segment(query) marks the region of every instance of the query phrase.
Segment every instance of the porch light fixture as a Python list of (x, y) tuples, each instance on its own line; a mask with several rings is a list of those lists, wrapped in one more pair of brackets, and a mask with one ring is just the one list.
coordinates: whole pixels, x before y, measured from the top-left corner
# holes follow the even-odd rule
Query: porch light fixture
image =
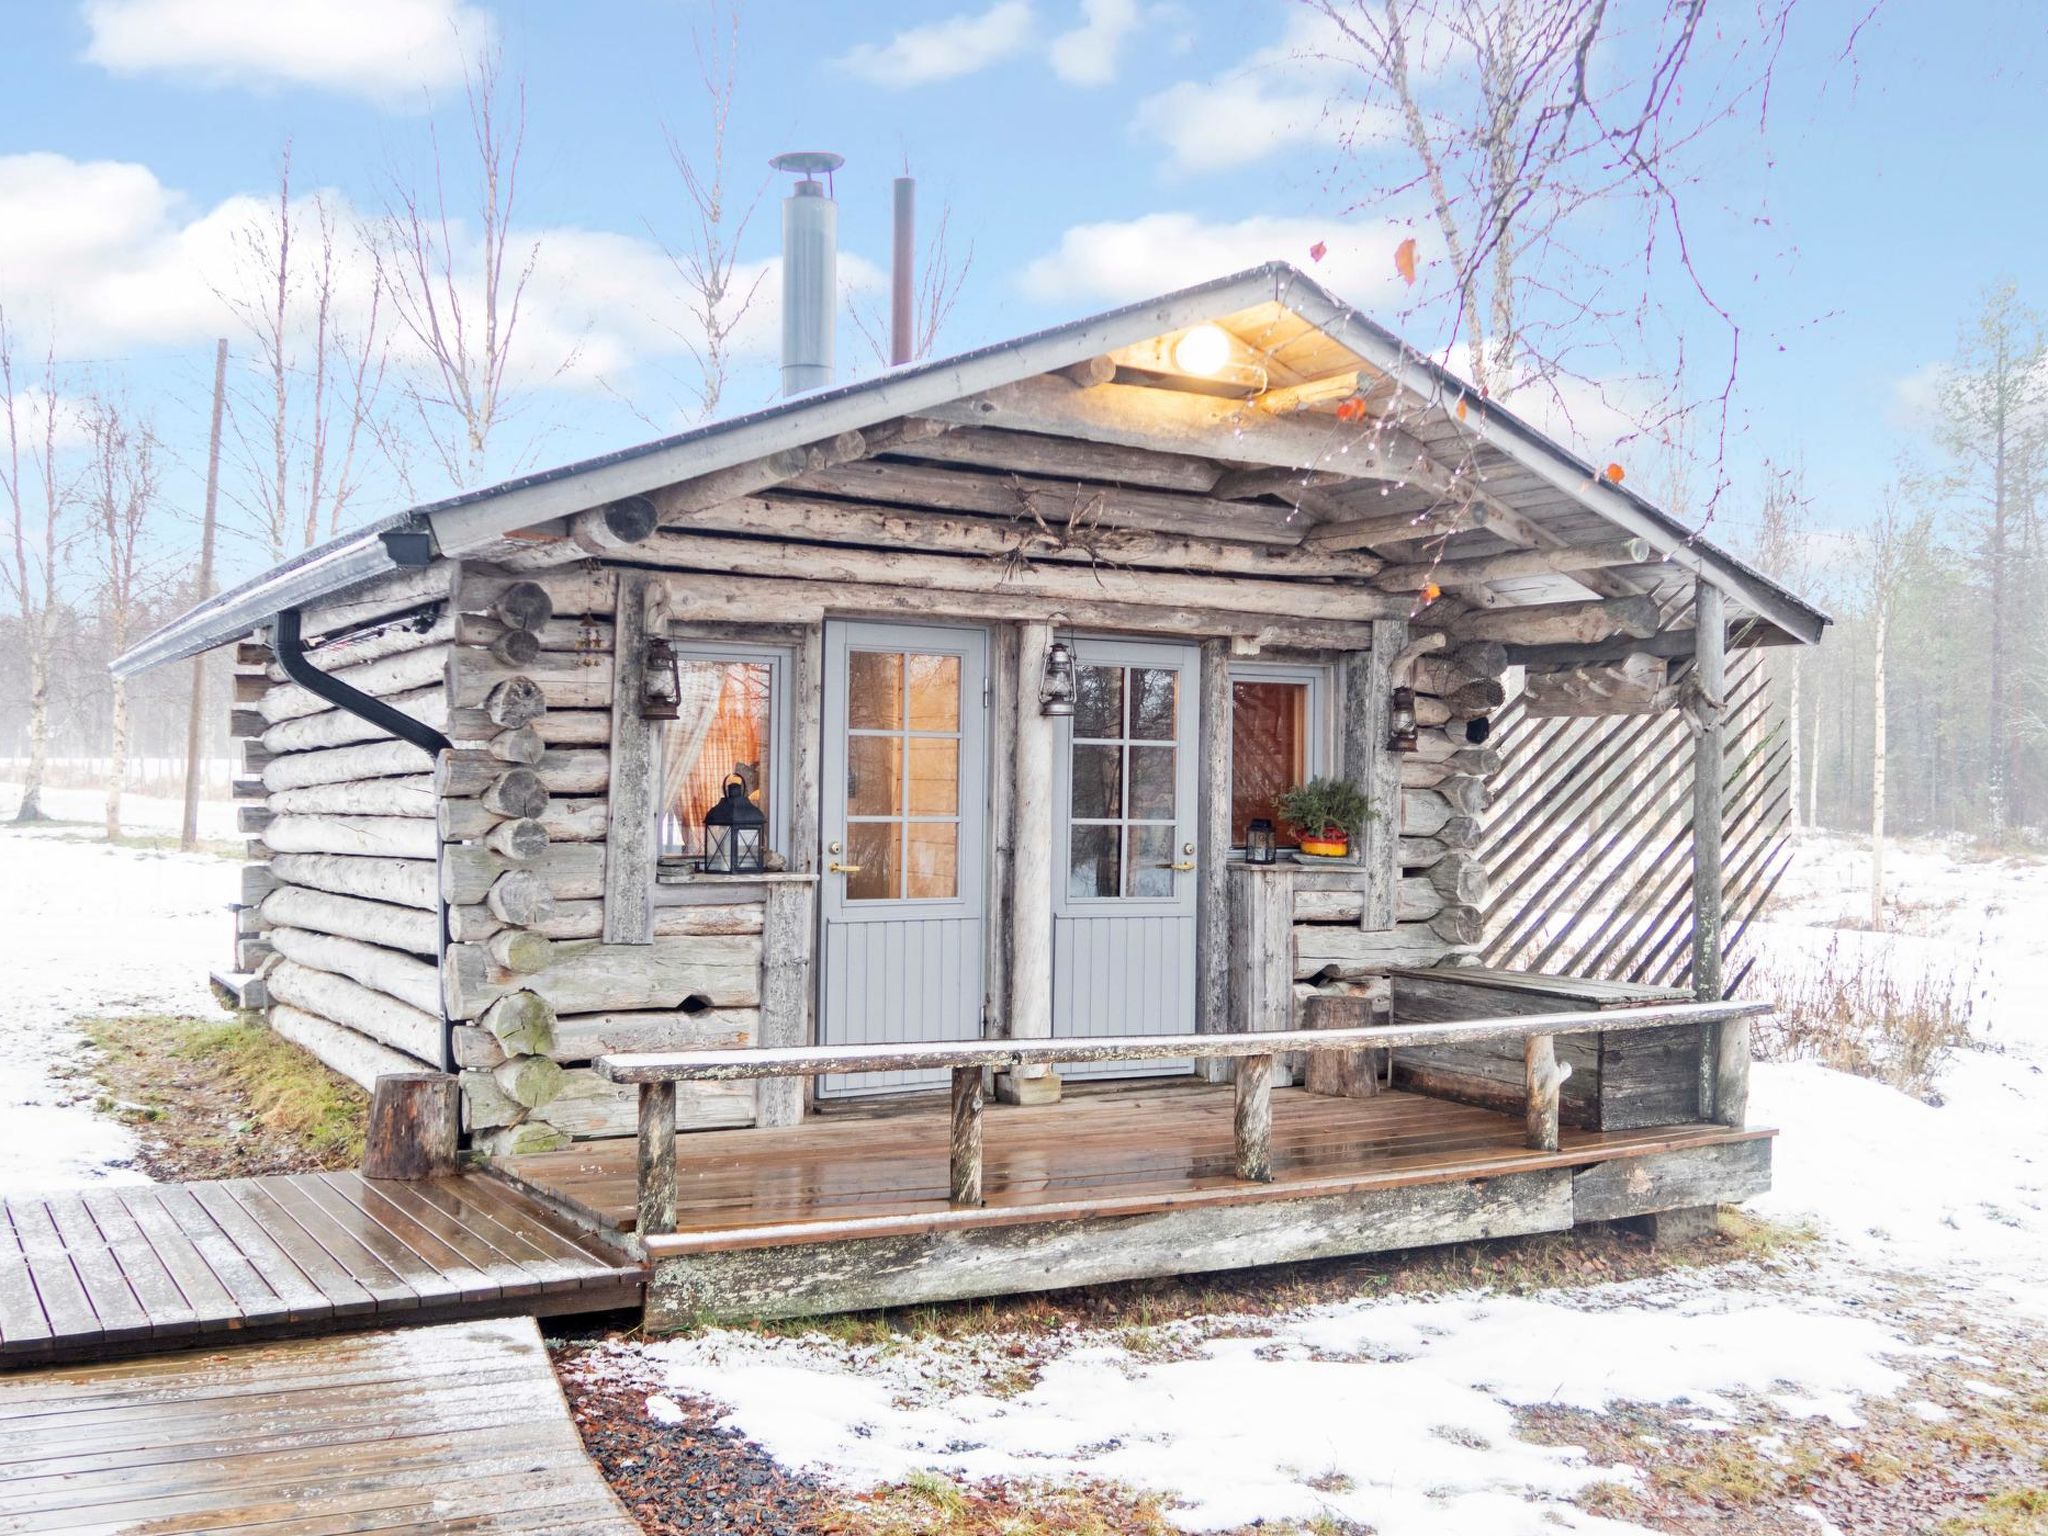
[(726, 776), (722, 798), (703, 813), (703, 872), (709, 874), (756, 874), (764, 869), (765, 814), (748, 797), (743, 777), (737, 771)]
[(1206, 323), (1190, 328), (1173, 343), (1172, 356), (1175, 367), (1186, 373), (1202, 377), (1215, 377), (1231, 362), (1233, 350), (1229, 334), (1215, 324)]
[(1388, 750), (1406, 753), (1418, 751), (1419, 745), (1414, 689), (1408, 687), (1396, 687), (1392, 692), (1389, 720)]
[(679, 718), (681, 687), (679, 658), (670, 642), (664, 637), (653, 637), (647, 643), (644, 656), (644, 669), (640, 705), (640, 718), (650, 721), (672, 721)]
[(1275, 865), (1277, 855), (1274, 825), (1270, 819), (1256, 818), (1248, 823), (1246, 833), (1245, 858), (1248, 865)]
[(1046, 653), (1039, 697), (1042, 715), (1048, 717), (1070, 717), (1075, 713), (1076, 681), (1072, 653), (1065, 641), (1053, 640)]

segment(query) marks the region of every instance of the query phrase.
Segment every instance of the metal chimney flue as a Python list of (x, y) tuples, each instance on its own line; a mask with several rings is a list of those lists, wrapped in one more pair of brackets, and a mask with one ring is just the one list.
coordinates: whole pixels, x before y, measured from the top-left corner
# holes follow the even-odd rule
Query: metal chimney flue
[(828, 152), (804, 151), (778, 155), (770, 161), (772, 168), (796, 174), (799, 178), (783, 203), (782, 327), (782, 393), (787, 396), (829, 386), (833, 381), (835, 355), (837, 206), (832, 194), (831, 177), (844, 163), (844, 156)]
[(900, 366), (913, 360), (915, 345), (914, 331), (915, 281), (914, 264), (915, 180), (905, 175), (893, 181), (892, 292), (890, 366)]

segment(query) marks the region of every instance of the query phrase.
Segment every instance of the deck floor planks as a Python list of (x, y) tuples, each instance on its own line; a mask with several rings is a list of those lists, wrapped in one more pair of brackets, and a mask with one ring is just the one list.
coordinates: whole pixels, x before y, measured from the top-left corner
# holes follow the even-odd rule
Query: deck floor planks
[[(1742, 1134), (1704, 1125), (1625, 1132), (1567, 1131), (1558, 1154), (1527, 1150), (1520, 1118), (1400, 1091), (1352, 1100), (1281, 1089), (1274, 1094), (1273, 1183), (1253, 1187), (1235, 1178), (1231, 1088), (1179, 1084), (1075, 1094), (1054, 1107), (990, 1106), (985, 1122), (985, 1216), (990, 1226), (1032, 1219), (1033, 1209), (1097, 1201), (1104, 1215), (1203, 1203), (1280, 1199), (1375, 1185), (1418, 1184), (1637, 1156)], [(909, 1219), (948, 1211), (947, 1111), (926, 1100), (901, 1104), (894, 1113), (825, 1114), (779, 1130), (685, 1133), (678, 1138), (678, 1233), (712, 1237), (728, 1231), (744, 1246), (764, 1231), (869, 1219)], [(493, 1164), (511, 1180), (571, 1206), (603, 1227), (631, 1229), (637, 1147), (623, 1138)]]
[[(110, 1357), (217, 1343), (226, 1339), (520, 1313), (588, 1312), (638, 1305), (646, 1267), (496, 1178), (470, 1171), (416, 1184), (370, 1181), (351, 1171), (176, 1185), (144, 1185), (0, 1202), (0, 1368), (103, 1353)], [(7, 1416), (6, 1378), (0, 1375), (0, 1420)]]
[[(309, 1340), (74, 1369), (47, 1367), (0, 1385), (0, 1531), (148, 1529), (153, 1532), (243, 1532), (279, 1536), (472, 1532), (476, 1536), (548, 1532), (560, 1536), (635, 1536), (636, 1528), (585, 1456), (533, 1321), (521, 1318)], [(13, 1453), (26, 1422), (38, 1425), (33, 1459)]]

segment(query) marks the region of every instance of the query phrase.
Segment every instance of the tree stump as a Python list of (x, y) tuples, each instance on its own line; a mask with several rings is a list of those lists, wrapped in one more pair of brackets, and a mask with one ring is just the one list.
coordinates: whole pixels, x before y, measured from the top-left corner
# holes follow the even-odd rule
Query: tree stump
[[(1311, 1093), (1344, 1097), (1370, 1097), (1380, 1092), (1374, 1052), (1365, 1050), (1307, 1052), (1302, 1086)], [(1312, 1030), (1363, 1028), (1372, 1024), (1370, 996), (1327, 994), (1308, 998), (1303, 1009), (1303, 1027)]]
[(459, 1126), (459, 1081), (453, 1074), (422, 1072), (380, 1075), (375, 1082), (366, 1137), (362, 1172), (368, 1178), (412, 1181), (455, 1172)]

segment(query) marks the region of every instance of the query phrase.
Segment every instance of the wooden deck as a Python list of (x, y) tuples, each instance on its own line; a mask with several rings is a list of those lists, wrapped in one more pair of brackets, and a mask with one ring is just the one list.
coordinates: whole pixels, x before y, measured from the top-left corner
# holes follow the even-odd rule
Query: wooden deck
[(498, 1180), (473, 1174), (413, 1183), (374, 1181), (343, 1172), (118, 1188), (6, 1201), (0, 1208), (0, 1366), (179, 1349), (237, 1334), (262, 1337), (516, 1314), (545, 1315), (639, 1306), (645, 1267)]
[[(1284, 1089), (1273, 1093), (1272, 1182), (1253, 1185), (1234, 1176), (1233, 1091), (1190, 1083), (1070, 1094), (1054, 1107), (990, 1106), (985, 1121), (985, 1204), (966, 1211), (949, 1204), (949, 1116), (945, 1104), (920, 1099), (856, 1112), (826, 1113), (786, 1129), (700, 1132), (679, 1136), (677, 1235), (658, 1240), (663, 1254), (893, 1235), (941, 1226), (982, 1228), (1454, 1182), (1542, 1169), (1568, 1168), (1755, 1139), (1770, 1134), (1703, 1123), (1615, 1133), (1565, 1130), (1557, 1153), (1528, 1150), (1521, 1118), (1404, 1092), (1353, 1100)], [(629, 1231), (635, 1219), (636, 1142), (621, 1138), (495, 1162), (492, 1170), (609, 1232)]]
[(535, 1536), (637, 1536), (638, 1529), (586, 1457), (533, 1320), (524, 1317), (183, 1353), (137, 1361), (0, 1375), (0, 1532), (255, 1532), (288, 1536), (341, 1532), (531, 1533)]

